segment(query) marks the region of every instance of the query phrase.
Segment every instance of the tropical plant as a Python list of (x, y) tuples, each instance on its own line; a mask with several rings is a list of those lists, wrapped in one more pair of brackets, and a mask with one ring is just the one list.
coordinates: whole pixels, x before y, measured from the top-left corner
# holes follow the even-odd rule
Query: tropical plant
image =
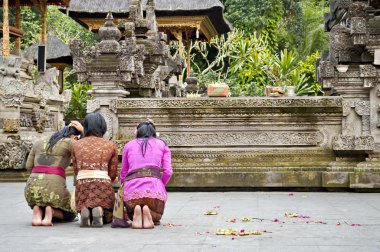
[(271, 55), (269, 63), (263, 65), (262, 69), (267, 76), (268, 84), (271, 86), (276, 86), (283, 87), (291, 85), (295, 85), (292, 82), (292, 76), (297, 66), (297, 62), (293, 52), (286, 49), (282, 51), (281, 50), (280, 55), (275, 54)]
[(68, 110), (67, 111), (65, 117), (67, 119), (81, 119), (85, 117), (86, 115), (87, 106), (87, 102), (90, 98), (88, 91), (92, 89), (92, 86), (89, 84), (76, 83), (72, 83), (66, 82), (65, 85), (65, 89), (71, 89), (72, 91), (72, 95)]

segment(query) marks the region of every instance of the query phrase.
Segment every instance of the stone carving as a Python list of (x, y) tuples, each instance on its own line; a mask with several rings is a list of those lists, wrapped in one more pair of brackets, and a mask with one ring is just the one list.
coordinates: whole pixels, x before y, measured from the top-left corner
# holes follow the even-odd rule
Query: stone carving
[(329, 98), (325, 97), (308, 97), (307, 99), (303, 98), (280, 98), (276, 99), (254, 98), (232, 98), (223, 100), (219, 99), (207, 99), (203, 98), (191, 99), (140, 99), (125, 99), (116, 101), (116, 105), (117, 109), (138, 108), (177, 108), (181, 107), (192, 108), (202, 108), (206, 107), (211, 108), (225, 108), (248, 107), (266, 107), (270, 108), (279, 107), (328, 107), (332, 108), (335, 107), (341, 110), (342, 104), (342, 98), (340, 97)]
[(4, 119), (3, 124), (3, 128), (4, 132), (10, 133), (14, 133), (18, 132), (20, 127), (20, 123), (19, 119)]
[(20, 127), (33, 127), (33, 123), (32, 116), (33, 118), (32, 114), (28, 114), (22, 113), (20, 115)]
[(353, 41), (354, 45), (364, 45), (368, 41), (368, 37), (366, 29), (366, 21), (364, 17), (353, 17), (350, 19), (351, 23), (351, 33), (353, 37)]
[(336, 150), (353, 150), (355, 147), (355, 137), (353, 136), (342, 136), (340, 137), (334, 137), (333, 144), (333, 149)]
[(377, 74), (376, 67), (372, 65), (361, 65), (359, 66), (360, 70), (360, 77), (365, 78), (373, 78), (377, 77)]
[[(59, 95), (56, 79), (59, 73), (55, 68), (49, 69), (35, 81), (31, 76), (33, 68), (33, 59), (26, 58), (22, 56), (11, 55), (7, 57), (0, 57), (0, 128), (1, 132), (0, 137), (0, 170), (8, 169), (12, 170), (19, 169), (25, 169), (23, 164), (31, 147), (31, 142), (41, 137), (40, 133), (50, 134), (56, 131), (59, 125), (63, 124), (63, 112), (70, 99), (69, 91), (64, 94), (68, 96)], [(15, 177), (20, 176), (21, 173), (15, 173)]]
[(336, 25), (331, 29), (330, 36), (330, 51), (331, 55), (330, 60), (331, 61), (335, 63), (342, 62), (346, 62), (351, 61), (350, 53), (349, 52), (353, 45), (349, 35), (349, 30), (343, 25)]
[(18, 170), (25, 169), (24, 164), (26, 160), (28, 154), (32, 146), (32, 143), (24, 141), (16, 140), (12, 140), (14, 141), (4, 142), (0, 142), (0, 169), (14, 169)]
[(42, 133), (48, 124), (49, 118), (50, 120), (50, 115), (47, 107), (42, 107), (34, 106), (33, 109), (33, 115), (32, 119), (33, 125), (36, 130), (38, 133)]
[(166, 43), (167, 37), (165, 34), (158, 32), (156, 18), (154, 10), (155, 6), (155, 1), (148, 1), (146, 9), (146, 18), (144, 18), (141, 0), (135, 0), (131, 2), (129, 10), (129, 18), (124, 24), (125, 29), (124, 34), (125, 38), (119, 42), (121, 35), (120, 30), (114, 25), (112, 14), (108, 14), (104, 26), (99, 29), (99, 35), (101, 42), (87, 50), (83, 50), (80, 42), (74, 41), (71, 46), (73, 53), (74, 69), (78, 75), (79, 81), (90, 81), (93, 86), (92, 95), (94, 99), (109, 100), (125, 97), (130, 94), (135, 97), (160, 97), (164, 94), (167, 94), (169, 89), (168, 80), (174, 74), (179, 74), (178, 59), (173, 59), (170, 55), (169, 47)]
[(241, 146), (245, 145), (256, 146), (295, 146), (293, 145), (302, 146), (317, 146), (321, 144), (323, 140), (323, 135), (319, 132), (292, 133), (280, 132), (271, 132), (239, 133), (241, 132), (233, 133), (224, 133), (220, 132), (212, 133), (195, 133), (188, 132), (184, 133), (173, 133), (167, 134), (161, 133), (160, 138), (164, 139), (170, 146)]
[[(330, 30), (330, 51), (326, 61), (321, 61), (319, 65), (319, 76), (324, 88), (342, 96), (343, 98), (343, 108), (342, 129), (345, 134), (334, 137), (333, 150), (362, 151), (373, 150), (375, 142), (380, 140), (374, 138), (373, 130), (378, 125), (377, 118), (373, 116), (377, 111), (377, 106), (372, 106), (372, 104), (379, 104), (380, 102), (378, 89), (372, 89), (379, 85), (378, 70), (376, 65), (372, 64), (373, 58), (373, 51), (380, 46), (380, 42), (377, 31), (380, 26), (379, 22), (375, 19), (372, 13), (374, 2), (332, 0), (330, 14), (326, 16), (326, 28)], [(348, 72), (338, 72), (333, 68), (338, 64), (343, 64), (348, 65)], [(362, 131), (352, 130), (356, 128)], [(355, 109), (356, 115), (352, 113)]]
[(24, 83), (18, 80), (12, 80), (7, 83), (5, 82), (1, 83), (3, 84), (2, 86), (0, 82), (0, 94), (1, 101), (5, 104), (3, 105), (11, 107), (14, 106), (20, 106), (23, 101), (25, 97), (24, 94), (25, 96), (26, 87)]
[(320, 69), (319, 76), (321, 78), (331, 78), (335, 77), (334, 65), (329, 61), (320, 61), (320, 66), (319, 64)]
[(370, 114), (370, 106), (369, 101), (357, 101), (355, 104), (355, 110), (358, 115), (363, 116), (369, 116)]
[(47, 69), (45, 73), (44, 73), (39, 77), (38, 78), (36, 82), (35, 93), (42, 98), (47, 99), (52, 96), (55, 97), (59, 96), (59, 89), (58, 82), (59, 70), (54, 67), (54, 68)]

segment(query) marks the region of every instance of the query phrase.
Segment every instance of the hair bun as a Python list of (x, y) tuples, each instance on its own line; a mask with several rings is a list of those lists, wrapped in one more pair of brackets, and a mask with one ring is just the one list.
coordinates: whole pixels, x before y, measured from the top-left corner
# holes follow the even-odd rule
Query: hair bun
[(147, 119), (147, 123), (150, 124), (154, 125), (154, 121), (152, 119), (148, 118)]

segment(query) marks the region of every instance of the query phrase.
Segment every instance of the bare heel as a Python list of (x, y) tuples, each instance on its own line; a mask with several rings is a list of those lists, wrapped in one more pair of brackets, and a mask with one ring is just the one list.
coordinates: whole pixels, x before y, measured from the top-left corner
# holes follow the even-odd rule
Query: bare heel
[(92, 227), (103, 227), (103, 211), (101, 207), (97, 207), (92, 209), (92, 215), (93, 219), (92, 223)]
[(135, 206), (134, 213), (133, 217), (132, 228), (137, 229), (141, 229), (142, 227), (142, 213), (140, 205), (136, 205), (138, 206)]
[(80, 213), (81, 217), (81, 223), (80, 227), (85, 227), (83, 228), (89, 227), (91, 226), (90, 221), (90, 212), (88, 208), (83, 208), (85, 209), (82, 209)]
[(154, 228), (154, 224), (152, 218), (149, 207), (148, 206), (144, 206), (143, 209), (143, 228), (146, 229), (150, 229)]
[(33, 207), (33, 213), (32, 222), (32, 226), (42, 226), (42, 209), (38, 206), (37, 205)]
[(48, 206), (45, 209), (45, 215), (43, 220), (42, 221), (42, 226), (53, 226), (52, 221), (53, 215), (53, 211), (52, 207)]

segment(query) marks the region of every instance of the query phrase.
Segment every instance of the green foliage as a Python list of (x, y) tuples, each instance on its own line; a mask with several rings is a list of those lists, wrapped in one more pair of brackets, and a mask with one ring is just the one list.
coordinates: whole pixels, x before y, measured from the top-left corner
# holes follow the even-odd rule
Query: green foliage
[[(320, 84), (315, 81), (314, 66), (314, 60), (320, 55), (317, 53), (310, 56), (304, 61), (299, 61), (295, 52), (284, 49), (278, 53), (269, 45), (267, 37), (263, 36), (259, 36), (255, 33), (249, 35), (237, 29), (226, 36), (213, 40), (209, 45), (204, 42), (195, 42), (192, 49), (197, 56), (201, 55), (203, 60), (202, 66), (208, 66), (204, 68), (199, 67), (199, 63), (193, 56), (192, 67), (197, 74), (201, 86), (217, 81), (222, 81), (229, 84), (232, 96), (263, 96), (265, 87), (268, 86), (296, 86), (296, 91), (298, 95), (320, 95)], [(212, 58), (209, 57), (210, 47), (217, 52)]]
[(292, 11), (284, 18), (283, 23), (278, 32), (279, 34), (280, 48), (287, 48), (296, 52), (296, 53), (300, 59), (304, 59), (310, 54), (327, 49), (328, 45), (328, 34), (324, 32), (324, 14), (327, 10), (326, 5), (326, 1), (303, 0), (298, 2), (293, 3)]
[(21, 41), (21, 49), (24, 49), (29, 47), (35, 43), (40, 39), (41, 35), (41, 25), (42, 27), (41, 17), (39, 13), (36, 9), (32, 8), (24, 7), (22, 8), (21, 9), (21, 19), (22, 17), (21, 26), (24, 33), (24, 34)]
[(86, 115), (87, 100), (91, 99), (90, 98), (90, 94), (89, 96), (88, 91), (92, 89), (92, 86), (90, 84), (72, 83), (66, 82), (65, 85), (65, 89), (71, 89), (72, 91), (72, 95), (69, 107), (66, 113), (65, 118), (69, 120), (76, 119), (81, 119), (85, 117)]
[[(93, 45), (96, 41), (96, 35), (82, 27), (76, 22), (72, 19), (59, 11), (57, 7), (53, 6), (48, 6), (48, 12), (47, 23), (48, 31), (54, 31), (55, 35), (68, 45), (73, 39), (81, 39), (87, 47), (88, 46)], [(36, 8), (23, 7), (22, 9), (21, 7), (22, 29), (24, 31), (24, 35), (22, 38), (22, 49), (24, 49), (39, 41), (41, 36), (42, 24), (40, 12)]]
[(260, 31), (268, 25), (268, 20), (271, 19), (277, 21), (279, 21), (281, 17), (283, 4), (281, 0), (224, 0), (223, 3), (225, 7), (225, 15), (227, 19), (233, 23), (234, 27), (238, 28), (247, 32), (252, 32), (258, 30)]
[(307, 78), (307, 88), (309, 88), (308, 96), (309, 95), (322, 95), (323, 93), (321, 85), (316, 79), (315, 68), (315, 60), (319, 58), (320, 58), (320, 54), (321, 53), (317, 52), (308, 56), (307, 56), (305, 60), (299, 62), (298, 67), (299, 70), (301, 74), (304, 74)]
[(80, 39), (84, 42), (84, 46), (87, 47), (95, 44), (97, 40), (97, 36), (80, 25), (72, 19), (59, 11), (57, 7), (53, 6), (48, 6), (48, 14), (47, 25), (51, 31), (53, 30), (57, 37), (67, 44), (69, 44), (72, 40), (76, 39)]

